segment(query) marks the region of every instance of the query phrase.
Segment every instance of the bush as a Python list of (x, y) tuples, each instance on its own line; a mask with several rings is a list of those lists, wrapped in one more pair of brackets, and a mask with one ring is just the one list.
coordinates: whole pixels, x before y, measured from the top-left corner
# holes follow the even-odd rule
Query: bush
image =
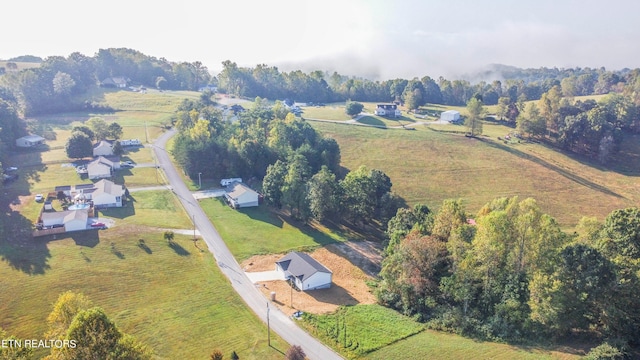
[(618, 348), (612, 345), (606, 342), (592, 349), (583, 359), (590, 360), (622, 360), (627, 358), (626, 353)]

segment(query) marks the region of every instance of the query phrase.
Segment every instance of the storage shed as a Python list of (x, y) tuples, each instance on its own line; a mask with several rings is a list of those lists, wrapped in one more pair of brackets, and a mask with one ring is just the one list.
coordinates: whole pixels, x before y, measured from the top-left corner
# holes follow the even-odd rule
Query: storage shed
[(457, 111), (453, 110), (449, 110), (441, 113), (441, 115), (440, 119), (444, 121), (455, 122), (460, 120), (460, 113)]

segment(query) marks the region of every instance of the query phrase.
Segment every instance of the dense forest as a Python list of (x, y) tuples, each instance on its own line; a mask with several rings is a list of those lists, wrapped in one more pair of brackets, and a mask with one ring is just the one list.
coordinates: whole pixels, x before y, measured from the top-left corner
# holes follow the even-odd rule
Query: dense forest
[(571, 338), (594, 339), (599, 338), (622, 353), (640, 344), (640, 309), (636, 304), (640, 291), (639, 271), (640, 259), (640, 209), (631, 208), (612, 211), (601, 224), (592, 218), (583, 218), (573, 234), (564, 233), (553, 218), (542, 212), (534, 199), (498, 198), (485, 205), (477, 214), (469, 214), (459, 200), (445, 200), (438, 212), (431, 212), (427, 206), (417, 204), (413, 209), (401, 208), (388, 224), (387, 232), (389, 240), (377, 292), (379, 302), (428, 323), (430, 327), (488, 339), (519, 341)]

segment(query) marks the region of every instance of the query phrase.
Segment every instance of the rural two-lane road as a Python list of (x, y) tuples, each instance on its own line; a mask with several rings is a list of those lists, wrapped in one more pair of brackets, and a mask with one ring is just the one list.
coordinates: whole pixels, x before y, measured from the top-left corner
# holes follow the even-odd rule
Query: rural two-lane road
[[(268, 301), (244, 273), (215, 228), (189, 190), (171, 161), (169, 155), (165, 149), (166, 142), (175, 134), (175, 130), (171, 129), (160, 136), (155, 142), (153, 147), (158, 164), (164, 171), (171, 187), (194, 222), (195, 226), (215, 258), (220, 269), (230, 281), (234, 289), (263, 322), (267, 323), (267, 307)], [(274, 306), (270, 306), (269, 320), (271, 329), (291, 345), (297, 345), (301, 346), (309, 359), (321, 360), (342, 359), (342, 357), (300, 328), (286, 315)]]

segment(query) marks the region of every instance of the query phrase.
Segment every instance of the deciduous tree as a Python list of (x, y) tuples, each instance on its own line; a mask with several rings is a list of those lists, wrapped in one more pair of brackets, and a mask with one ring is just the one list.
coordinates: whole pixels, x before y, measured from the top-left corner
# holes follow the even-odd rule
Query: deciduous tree
[(93, 145), (91, 141), (87, 135), (81, 132), (73, 132), (69, 138), (66, 143), (65, 149), (66, 151), (67, 157), (79, 159), (80, 158), (89, 157), (93, 155)]

